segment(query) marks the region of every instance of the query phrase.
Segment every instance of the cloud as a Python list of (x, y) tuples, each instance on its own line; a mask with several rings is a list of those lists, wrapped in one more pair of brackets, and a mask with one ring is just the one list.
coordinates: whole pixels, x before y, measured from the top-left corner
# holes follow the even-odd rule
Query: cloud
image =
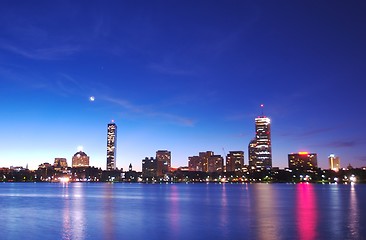
[(283, 132), (278, 135), (282, 136), (287, 137), (292, 137), (301, 138), (313, 136), (328, 132), (338, 129), (338, 127), (323, 127), (325, 128), (310, 129), (312, 130), (302, 131), (304, 132), (299, 131)]
[(12, 45), (6, 44), (2, 44), (0, 47), (1, 48), (24, 57), (35, 60), (57, 60), (75, 54), (75, 53), (80, 51), (80, 47), (76, 45), (66, 45), (54, 46), (46, 48), (42, 48), (30, 49), (23, 48)]
[(343, 140), (336, 140), (338, 141), (333, 141), (322, 145), (325, 147), (340, 148), (348, 148), (360, 145), (362, 142), (354, 140), (345, 141)]
[(150, 107), (139, 106), (132, 103), (126, 100), (122, 99), (113, 98), (105, 96), (100, 96), (99, 99), (113, 103), (122, 107), (135, 113), (138, 113), (147, 116), (159, 118), (162, 118), (168, 121), (182, 125), (187, 126), (193, 126), (195, 122), (191, 119), (184, 117), (168, 113), (156, 111), (154, 110)]
[(336, 140), (328, 142), (324, 142), (317, 144), (311, 145), (314, 147), (318, 147), (331, 148), (335, 149), (336, 148), (351, 148), (366, 144), (364, 140), (360, 140), (356, 139), (354, 140)]

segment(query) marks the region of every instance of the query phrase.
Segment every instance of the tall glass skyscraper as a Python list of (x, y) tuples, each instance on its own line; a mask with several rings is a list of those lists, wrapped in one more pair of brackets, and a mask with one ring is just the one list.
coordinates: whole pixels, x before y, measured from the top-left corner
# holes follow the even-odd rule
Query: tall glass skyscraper
[(269, 169), (272, 168), (272, 161), (271, 138), (271, 122), (269, 118), (264, 116), (259, 116), (261, 117), (255, 118), (255, 128), (256, 132), (255, 143), (255, 157), (254, 162), (251, 163), (257, 168), (265, 169)]
[(117, 126), (112, 120), (112, 122), (108, 124), (107, 137), (107, 170), (115, 170), (116, 168), (116, 154), (117, 134)]

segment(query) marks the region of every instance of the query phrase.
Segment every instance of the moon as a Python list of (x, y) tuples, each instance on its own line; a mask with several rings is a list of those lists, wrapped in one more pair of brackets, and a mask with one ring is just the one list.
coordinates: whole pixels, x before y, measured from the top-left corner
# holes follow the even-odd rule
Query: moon
[(94, 96), (90, 96), (89, 99), (89, 101), (94, 102), (95, 101), (95, 97)]

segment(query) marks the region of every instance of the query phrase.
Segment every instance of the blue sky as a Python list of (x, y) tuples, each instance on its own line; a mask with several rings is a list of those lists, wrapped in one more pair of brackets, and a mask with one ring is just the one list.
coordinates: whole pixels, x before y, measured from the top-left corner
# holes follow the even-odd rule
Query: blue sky
[[(66, 157), (69, 163), (78, 146), (83, 145), (92, 165), (106, 169), (106, 126), (113, 118), (118, 126), (117, 167), (127, 169), (130, 163), (139, 171), (143, 157), (154, 156), (157, 149), (172, 150), (172, 166), (187, 166), (187, 158), (201, 151), (212, 150), (219, 154), (233, 150), (244, 150), (247, 164), (247, 146), (254, 133), (254, 118), (260, 114), (259, 104), (265, 103), (265, 113), (272, 121), (273, 166), (287, 167), (287, 153), (305, 151), (317, 152), (319, 167), (328, 168), (327, 156), (332, 153), (340, 156), (342, 167), (351, 164), (356, 167), (366, 166), (366, 148), (364, 121), (366, 117), (365, 99), (366, 53), (366, 2), (360, 1), (122, 1), (2, 1), (0, 11), (0, 104), (1, 108), (0, 129), (0, 167), (28, 165), (33, 170), (42, 162), (53, 162), (55, 157)], [(91, 96), (95, 96), (95, 102), (87, 100)]]

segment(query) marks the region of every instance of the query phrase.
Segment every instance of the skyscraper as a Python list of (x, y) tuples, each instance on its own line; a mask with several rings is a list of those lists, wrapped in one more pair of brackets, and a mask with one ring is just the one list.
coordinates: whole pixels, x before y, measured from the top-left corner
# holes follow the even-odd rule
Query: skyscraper
[(271, 122), (269, 118), (264, 116), (259, 117), (255, 118), (255, 127), (256, 135), (255, 139), (250, 142), (249, 147), (249, 165), (258, 169), (268, 169), (272, 168), (272, 161), (271, 138)]
[(329, 165), (331, 170), (335, 171), (339, 171), (340, 167), (340, 158), (337, 156), (333, 154), (330, 154), (328, 158), (329, 160)]
[(112, 122), (108, 124), (107, 135), (107, 170), (115, 170), (116, 168), (116, 154), (117, 134), (117, 127), (113, 120)]

